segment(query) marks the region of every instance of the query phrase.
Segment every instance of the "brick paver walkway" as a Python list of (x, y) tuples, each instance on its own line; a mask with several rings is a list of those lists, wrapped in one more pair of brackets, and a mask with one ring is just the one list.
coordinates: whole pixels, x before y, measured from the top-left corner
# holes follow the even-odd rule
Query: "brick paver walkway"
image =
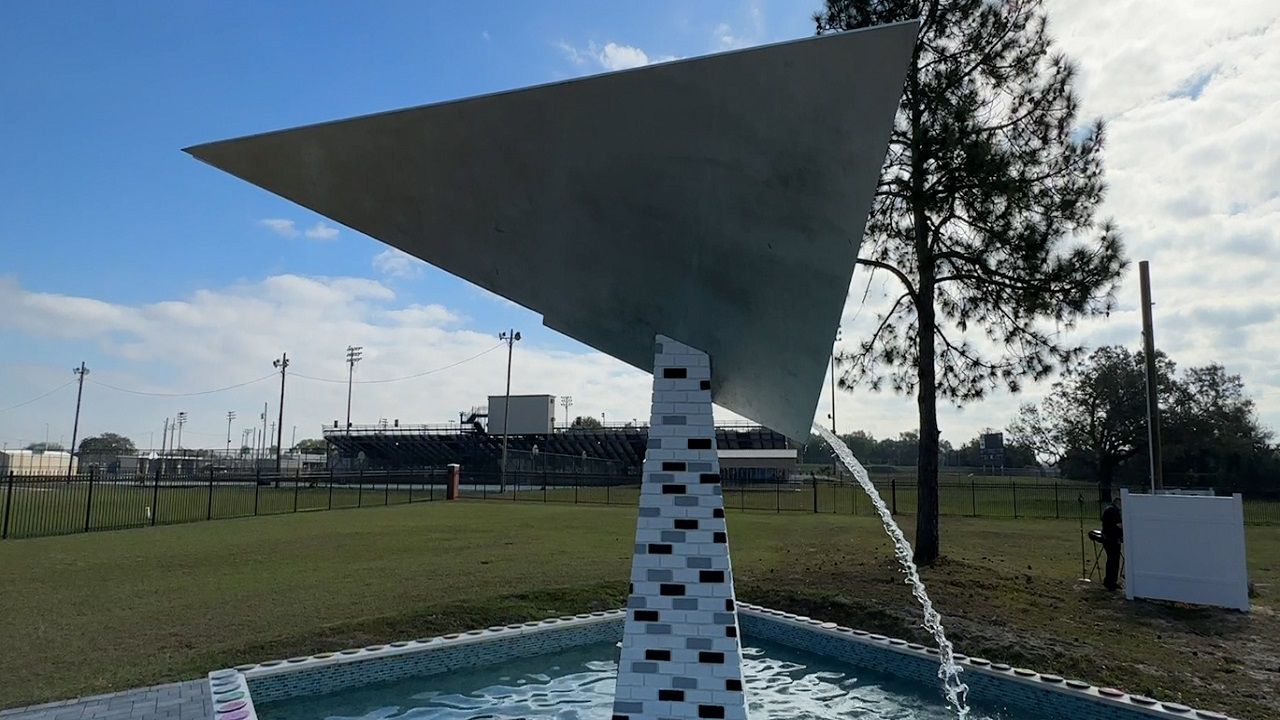
[(207, 680), (199, 679), (182, 682), (128, 690), (102, 695), (84, 697), (38, 705), (0, 710), (0, 720), (208, 720), (213, 715)]

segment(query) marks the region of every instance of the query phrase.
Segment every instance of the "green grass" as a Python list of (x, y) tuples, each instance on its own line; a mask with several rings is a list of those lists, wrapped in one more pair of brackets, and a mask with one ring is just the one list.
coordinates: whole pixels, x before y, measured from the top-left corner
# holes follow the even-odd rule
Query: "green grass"
[[(197, 676), (216, 667), (622, 605), (626, 591), (635, 515), (634, 508), (491, 501), (417, 504), (356, 512), (304, 513), (0, 543), (5, 593), (0, 594), (0, 708)], [(957, 644), (966, 652), (1249, 717), (1266, 717), (1280, 691), (1280, 624), (1274, 612), (1280, 577), (1280, 527), (1248, 527), (1249, 572), (1261, 591), (1252, 614), (1127, 601), (1079, 583), (1079, 538), (1074, 521), (947, 518), (943, 523), (945, 560), (924, 574)], [(842, 514), (737, 512), (728, 515), (735, 573), (741, 599), (923, 641), (910, 596), (893, 563), (888, 543), (873, 519)]]

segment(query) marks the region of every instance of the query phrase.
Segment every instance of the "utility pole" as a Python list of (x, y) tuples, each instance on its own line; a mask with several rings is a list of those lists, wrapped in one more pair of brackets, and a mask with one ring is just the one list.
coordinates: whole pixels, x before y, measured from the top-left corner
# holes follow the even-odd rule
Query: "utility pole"
[(1146, 372), (1147, 412), (1149, 443), (1149, 459), (1153, 494), (1163, 489), (1160, 425), (1159, 420), (1158, 388), (1153, 327), (1149, 264), (1146, 260), (1139, 262), (1145, 368)]
[[(72, 370), (78, 379), (78, 389), (72, 440), (68, 455), (67, 482), (71, 479), (75, 456), (76, 444), (78, 432), (78, 423), (80, 411), (84, 377), (90, 373), (82, 360), (81, 366)], [(46, 443), (46, 452), (48, 447)]]
[(162, 433), (162, 443), (160, 457), (160, 466), (162, 473), (164, 468), (166, 448), (169, 434), (169, 419), (167, 416), (164, 421), (164, 427)]
[[(835, 380), (836, 354), (833, 346), (833, 351), (831, 357), (831, 412), (830, 416), (832, 421), (832, 435), (838, 435), (836, 427), (836, 385)], [(838, 327), (835, 341), (838, 343), (841, 339), (841, 331)]]
[(277, 447), (275, 468), (278, 476), (281, 471), (282, 449), (283, 415), (286, 373), (289, 362), (286, 353), (282, 353), (282, 357), (272, 362), (273, 366), (279, 368), (281, 377), (280, 396), (278, 421), (276, 424), (276, 447)]
[(508, 436), (511, 374), (513, 350), (514, 343), (521, 339), (521, 334), (513, 329), (499, 334), (499, 339), (507, 343), (508, 347), (508, 357), (506, 387), (503, 421), (503, 435), (500, 477), (500, 493), (505, 491), (505, 486), (507, 474)]
[(353, 373), (355, 364), (362, 359), (362, 346), (348, 346), (346, 356), (349, 367), (348, 396), (347, 400), (346, 429), (349, 431), (351, 427), (350, 414), (351, 416), (351, 401), (352, 395)]
[(574, 404), (572, 396), (566, 395), (561, 397), (560, 404), (564, 407), (565, 413), (565, 427), (568, 428), (571, 423), (570, 412), (570, 407)]
[(232, 421), (235, 419), (236, 415), (235, 411), (227, 411), (227, 435), (226, 446), (228, 461), (231, 457), (230, 443), (231, 445), (231, 431)]

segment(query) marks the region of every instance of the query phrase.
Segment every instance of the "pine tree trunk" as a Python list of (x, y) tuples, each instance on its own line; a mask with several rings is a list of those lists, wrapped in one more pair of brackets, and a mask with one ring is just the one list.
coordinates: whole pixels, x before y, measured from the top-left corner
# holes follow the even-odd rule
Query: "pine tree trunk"
[(919, 327), (918, 401), (919, 422), (918, 487), (917, 524), (914, 551), (915, 562), (920, 565), (932, 564), (940, 555), (938, 465), (940, 434), (937, 417), (936, 402), (935, 350), (933, 292), (932, 275), (922, 276), (918, 309)]
[(937, 400), (935, 356), (935, 269), (928, 219), (925, 211), (926, 193), (925, 188), (926, 162), (916, 141), (920, 137), (921, 115), (918, 80), (917, 56), (913, 56), (907, 90), (911, 97), (912, 118), (911, 183), (915, 252), (918, 265), (918, 286), (914, 300), (918, 321), (918, 388), (917, 398), (919, 417), (917, 519), (914, 559), (918, 565), (931, 565), (940, 555), (938, 465), (940, 436), (936, 407)]

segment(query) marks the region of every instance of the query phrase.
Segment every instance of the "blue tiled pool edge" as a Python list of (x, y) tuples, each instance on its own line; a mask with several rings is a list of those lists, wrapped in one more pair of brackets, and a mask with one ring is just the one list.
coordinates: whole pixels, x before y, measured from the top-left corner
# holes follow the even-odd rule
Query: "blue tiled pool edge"
[[(209, 673), (215, 720), (258, 720), (254, 704), (313, 694), (326, 693), (370, 684), (493, 664), (621, 638), (625, 610), (571, 616), (410, 641), (239, 666)], [(1156, 700), (976, 658), (957, 655), (973, 695), (1052, 718), (1079, 718), (1083, 720), (1137, 720), (1183, 718), (1225, 720), (1226, 715)], [(739, 602), (739, 622), (744, 636), (768, 641), (933, 686), (937, 683), (937, 654), (924, 646)]]

